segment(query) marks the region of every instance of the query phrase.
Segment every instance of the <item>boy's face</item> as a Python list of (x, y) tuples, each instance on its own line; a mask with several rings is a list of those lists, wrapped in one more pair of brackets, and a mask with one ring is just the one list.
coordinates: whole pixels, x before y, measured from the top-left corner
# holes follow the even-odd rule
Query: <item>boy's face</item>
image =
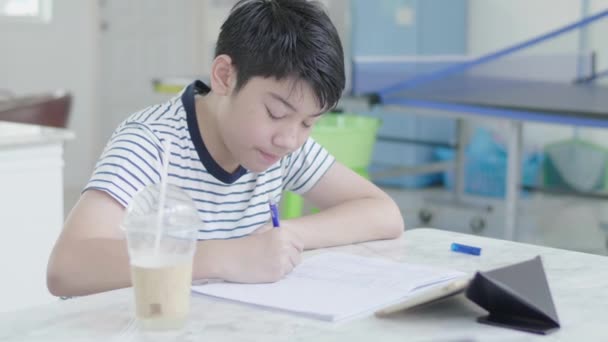
[(220, 128), (223, 141), (235, 162), (253, 172), (261, 172), (267, 169), (289, 153), (300, 147), (310, 135), (311, 129), (323, 111), (319, 106), (310, 86), (305, 82), (292, 79), (278, 80), (271, 78), (253, 77), (237, 92), (228, 97), (224, 107)]

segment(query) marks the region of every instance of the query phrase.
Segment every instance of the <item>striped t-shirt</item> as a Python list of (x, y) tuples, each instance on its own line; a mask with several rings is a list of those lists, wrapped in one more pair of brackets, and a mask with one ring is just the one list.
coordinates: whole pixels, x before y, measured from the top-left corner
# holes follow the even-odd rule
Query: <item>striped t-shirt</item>
[(334, 163), (334, 158), (310, 137), (299, 149), (284, 157), (264, 172), (254, 173), (239, 167), (234, 173), (228, 173), (215, 162), (204, 145), (198, 126), (194, 98), (196, 94), (206, 94), (210, 90), (204, 83), (197, 81), (184, 89), (179, 95), (164, 103), (152, 106), (133, 114), (120, 124), (111, 137), (95, 167), (93, 174), (85, 189), (96, 189), (106, 192), (126, 208), (136, 193), (150, 184), (160, 182), (163, 162), (163, 142), (168, 136), (172, 144), (168, 167), (169, 183), (180, 187), (187, 192), (194, 201), (203, 225), (199, 239), (221, 239), (241, 237), (247, 235), (268, 221), (270, 217), (268, 202), (269, 195), (278, 201), (283, 190), (290, 190), (300, 194), (307, 193)]

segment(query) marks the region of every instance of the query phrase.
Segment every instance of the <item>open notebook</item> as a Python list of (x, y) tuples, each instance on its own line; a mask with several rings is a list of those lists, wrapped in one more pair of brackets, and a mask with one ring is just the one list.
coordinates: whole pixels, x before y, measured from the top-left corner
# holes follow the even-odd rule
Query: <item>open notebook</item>
[(420, 265), (402, 263), (381, 259), (329, 252), (317, 255), (306, 259), (289, 275), (276, 283), (262, 284), (240, 284), (223, 282), (192, 286), (194, 292), (262, 307), (280, 310), (329, 321), (337, 321), (371, 313), (380, 308), (402, 301), (423, 288), (465, 276), (462, 272), (438, 269)]

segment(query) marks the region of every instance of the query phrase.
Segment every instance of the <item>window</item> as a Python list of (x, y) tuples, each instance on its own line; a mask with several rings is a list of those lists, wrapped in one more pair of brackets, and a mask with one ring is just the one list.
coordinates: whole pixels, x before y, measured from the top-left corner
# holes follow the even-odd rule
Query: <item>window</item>
[(0, 0), (0, 20), (6, 21), (7, 19), (10, 21), (33, 21), (48, 22), (51, 18), (51, 0)]

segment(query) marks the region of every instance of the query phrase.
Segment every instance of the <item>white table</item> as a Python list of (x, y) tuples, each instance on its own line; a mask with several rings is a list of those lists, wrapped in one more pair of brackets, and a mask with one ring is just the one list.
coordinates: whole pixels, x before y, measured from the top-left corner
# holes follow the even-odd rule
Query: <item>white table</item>
[[(608, 330), (605, 326), (608, 303), (608, 258), (599, 256), (431, 229), (413, 229), (406, 232), (400, 240), (379, 241), (336, 248), (332, 250), (415, 263), (422, 263), (467, 271), (486, 270), (541, 255), (562, 327), (551, 335), (543, 336), (479, 324), (474, 320), (485, 312), (462, 295), (416, 310), (397, 314), (390, 318), (380, 319), (370, 316), (339, 323), (330, 323), (278, 312), (269, 311), (193, 294), (191, 318), (185, 330), (174, 333), (151, 334), (138, 331), (132, 324), (132, 289), (126, 289), (64, 301), (33, 309), (0, 315), (0, 341), (149, 341), (153, 340), (172, 341), (434, 341), (608, 341)], [(482, 255), (478, 257), (451, 252), (448, 247), (453, 240), (483, 247)], [(115, 338), (122, 331), (123, 337)], [(321, 250), (306, 254), (325, 252)]]
[(64, 216), (63, 207), (63, 141), (73, 138), (74, 134), (67, 130), (26, 124), (0, 122), (0, 217), (2, 221), (2, 239), (0, 239), (0, 273), (2, 277), (0, 288), (0, 312), (4, 312), (55, 301), (54, 297), (49, 294), (45, 284), (47, 261), (52, 248), (62, 228)]

